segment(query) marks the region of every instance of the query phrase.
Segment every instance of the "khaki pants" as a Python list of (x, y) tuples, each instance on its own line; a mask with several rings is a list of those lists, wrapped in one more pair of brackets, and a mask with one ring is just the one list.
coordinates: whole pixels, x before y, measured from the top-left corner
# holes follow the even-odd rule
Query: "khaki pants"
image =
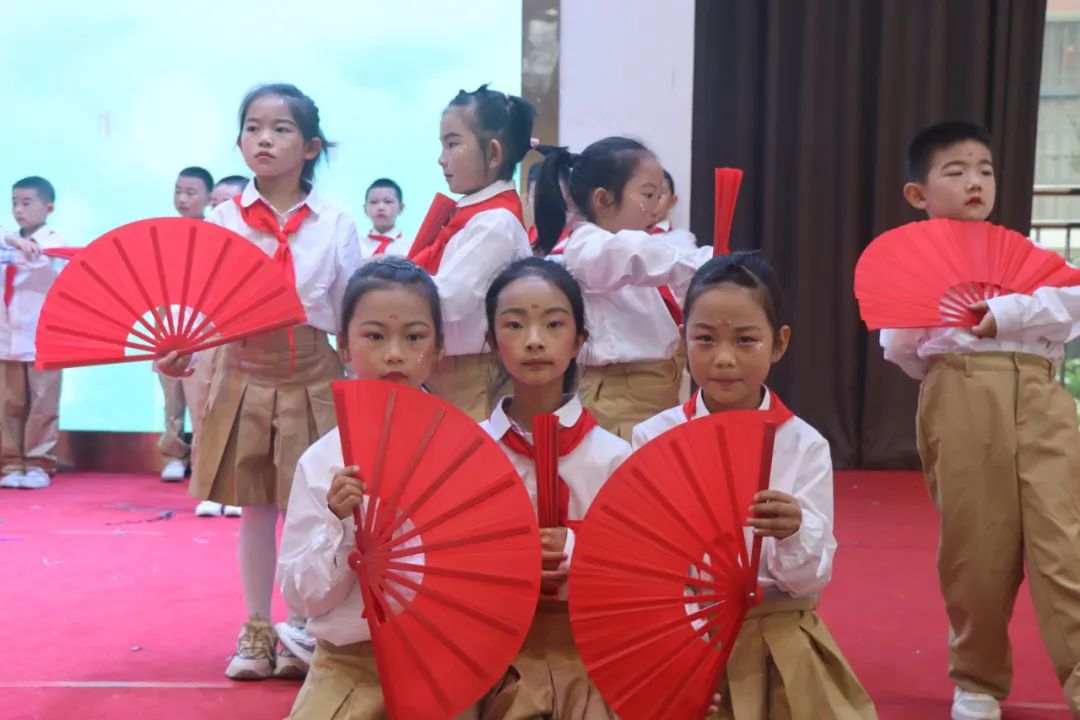
[(600, 426), (630, 442), (634, 426), (661, 412), (679, 405), (684, 360), (673, 358), (668, 360), (628, 363), (619, 363), (603, 366), (589, 366), (584, 368), (579, 394), (583, 403), (595, 417)]
[(52, 475), (56, 471), (54, 450), (59, 436), (59, 403), (61, 388), (61, 371), (37, 371), (30, 362), (2, 361), (3, 398), (2, 415), (0, 419), (0, 449), (4, 474), (37, 467)]
[(467, 414), (477, 421), (482, 421), (488, 418), (501, 390), (496, 384), (499, 379), (499, 364), (493, 355), (489, 354), (446, 356), (439, 363), (435, 372), (426, 384), (433, 393)]
[(921, 387), (918, 414), (918, 446), (931, 495), (941, 515), (938, 573), (950, 625), (950, 677), (960, 688), (1004, 698), (1011, 686), (1011, 650), (1007, 630), (1025, 563), (1042, 638), (1074, 715), (1080, 713), (1080, 443), (1074, 399), (1055, 381), (1051, 363), (1036, 356), (1006, 353), (943, 356), (935, 361)]
[(184, 439), (184, 426), (185, 410), (190, 412), (193, 432), (193, 442), (197, 437), (208, 398), (213, 374), (213, 367), (217, 357), (217, 347), (200, 353), (192, 376), (181, 378), (174, 378), (163, 375), (159, 376), (165, 400), (165, 429), (158, 442), (164, 465), (173, 460), (189, 461), (191, 447)]

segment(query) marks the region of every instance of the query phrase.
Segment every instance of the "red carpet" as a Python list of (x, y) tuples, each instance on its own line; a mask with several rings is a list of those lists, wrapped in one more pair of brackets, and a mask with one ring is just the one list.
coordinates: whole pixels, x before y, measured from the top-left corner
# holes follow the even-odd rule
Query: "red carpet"
[[(231, 683), (222, 674), (243, 614), (235, 558), (237, 519), (195, 518), (185, 488), (148, 477), (75, 475), (61, 477), (46, 491), (0, 490), (0, 607), (3, 611), (0, 639), (0, 720), (109, 719), (199, 720), (256, 719), (278, 720), (286, 715), (299, 685), (280, 681), (250, 684)], [(838, 477), (836, 511), (840, 549), (833, 582), (826, 592), (822, 609), (831, 629), (876, 702), (883, 720), (947, 718), (951, 690), (946, 673), (946, 624), (933, 573), (937, 522), (920, 478), (916, 474), (850, 473)], [(1012, 628), (1016, 677), (1004, 716), (1017, 720), (1069, 717), (1039, 638), (1025, 585)], [(285, 617), (279, 602), (275, 620)], [(157, 520), (169, 509), (176, 515)]]

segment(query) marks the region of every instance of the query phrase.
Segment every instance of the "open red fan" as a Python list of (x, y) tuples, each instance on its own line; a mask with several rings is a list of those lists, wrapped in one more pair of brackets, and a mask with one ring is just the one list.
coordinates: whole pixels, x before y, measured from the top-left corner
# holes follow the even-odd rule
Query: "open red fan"
[(744, 523), (754, 494), (768, 486), (775, 428), (760, 411), (739, 411), (711, 415), (671, 429), (633, 454), (602, 487), (577, 533), (569, 590), (570, 614), (577, 646), (591, 678), (607, 702), (623, 720), (654, 720), (658, 718), (702, 718), (721, 677), (746, 612), (761, 600), (757, 580), (761, 538), (755, 537), (748, 552)]
[(1019, 233), (991, 223), (938, 219), (907, 224), (879, 235), (863, 252), (856, 266), (854, 288), (863, 320), (871, 330), (886, 328), (973, 327), (981, 319), (968, 308), (973, 304), (1000, 295), (1015, 293), (1029, 294), (1039, 288), (1080, 285), (1080, 269), (1069, 266), (1061, 255), (1037, 246)]
[(436, 193), (416, 235), (408, 257), (413, 257), (421, 250), (431, 245), (435, 240), (439, 232), (448, 222), (457, 205), (453, 199), (440, 193)]
[(473, 420), (434, 395), (379, 381), (338, 381), (333, 388), (345, 463), (358, 466), (373, 501), (355, 513), (357, 547), (348, 560), (359, 579), (389, 717), (398, 720), (451, 718), (471, 706), (503, 676), (523, 642), (534, 615), (540, 584), (541, 557), (537, 521), (528, 493), (503, 450)]
[(737, 200), (739, 190), (743, 176), (743, 171), (735, 168), (715, 168), (714, 241), (714, 255), (726, 254), (730, 252), (730, 237)]
[(49, 290), (41, 312), (36, 341), (38, 368), (50, 369), (151, 359), (175, 351), (186, 354), (268, 331), (303, 323), (307, 318), (294, 287), (268, 255), (240, 235), (210, 223), (186, 218), (156, 218), (128, 224), (109, 232), (79, 250)]

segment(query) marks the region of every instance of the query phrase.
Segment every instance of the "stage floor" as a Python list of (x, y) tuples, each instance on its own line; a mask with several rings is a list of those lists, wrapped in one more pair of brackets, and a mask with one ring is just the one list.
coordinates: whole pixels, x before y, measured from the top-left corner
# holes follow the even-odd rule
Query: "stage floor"
[[(40, 491), (0, 490), (0, 608), (4, 609), (0, 638), (0, 720), (56, 720), (78, 716), (79, 720), (285, 718), (299, 686), (294, 682), (232, 683), (222, 674), (244, 615), (236, 566), (236, 518), (196, 518), (185, 485), (167, 485), (148, 475), (61, 475), (50, 489)], [(821, 610), (836, 638), (876, 702), (882, 720), (947, 718), (951, 691), (946, 672), (946, 623), (935, 580), (936, 518), (920, 476), (913, 473), (839, 473), (837, 478), (836, 525), (840, 544), (833, 581), (824, 594)], [(1012, 628), (1015, 674), (1013, 692), (1005, 706), (1005, 718), (1032, 720), (1070, 717), (1039, 638), (1026, 585), (1022, 588)], [(284, 606), (276, 600), (275, 620), (284, 619)]]

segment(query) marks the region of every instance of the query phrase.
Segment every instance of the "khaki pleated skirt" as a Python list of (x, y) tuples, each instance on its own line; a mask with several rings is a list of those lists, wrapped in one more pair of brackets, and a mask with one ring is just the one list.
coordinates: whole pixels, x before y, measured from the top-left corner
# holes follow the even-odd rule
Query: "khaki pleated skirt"
[(566, 601), (541, 600), (532, 624), (522, 647), (503, 681), (479, 705), (480, 720), (614, 720), (615, 716), (590, 680), (574, 643)]
[(603, 428), (630, 442), (634, 426), (657, 414), (680, 404), (684, 362), (677, 357), (666, 360), (612, 364), (604, 366), (586, 366), (583, 370), (579, 393), (582, 401)]
[(876, 720), (877, 714), (872, 701), (857, 679), (815, 608), (816, 599), (791, 599), (768, 600), (750, 611), (738, 635), (720, 688), (721, 702), (719, 713), (710, 715), (711, 720)]
[(246, 506), (275, 505), (285, 510), (297, 461), (309, 446), (337, 425), (330, 384), (343, 376), (342, 362), (328, 341), (326, 333), (307, 326), (294, 327), (295, 364), (293, 368), (288, 330), (275, 331), (225, 346), (216, 359), (216, 368), (200, 433), (190, 489), (192, 496), (225, 504)]
[(499, 381), (499, 362), (493, 354), (477, 354), (471, 355), (448, 356), (441, 359), (435, 371), (426, 384), (430, 391), (479, 422), (488, 418), (502, 389), (495, 386)]

